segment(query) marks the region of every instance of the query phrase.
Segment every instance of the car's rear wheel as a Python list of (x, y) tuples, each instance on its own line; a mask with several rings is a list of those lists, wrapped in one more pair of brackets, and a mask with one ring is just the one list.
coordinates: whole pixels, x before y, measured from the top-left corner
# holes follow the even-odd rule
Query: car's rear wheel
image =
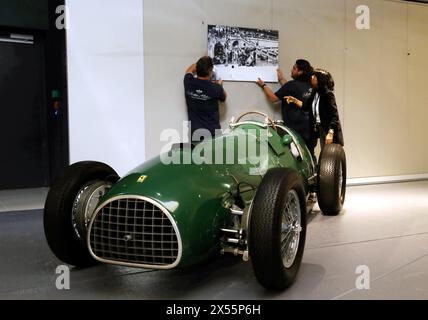
[(87, 248), (86, 241), (86, 235), (88, 223), (97, 205), (99, 200), (118, 179), (116, 172), (110, 167), (104, 163), (89, 161), (75, 163), (68, 167), (62, 176), (55, 180), (50, 189), (45, 203), (44, 216), (44, 228), (45, 234), (49, 247), (58, 259), (68, 264), (80, 267), (84, 267), (92, 265), (96, 262), (91, 256)]
[(294, 281), (299, 270), (304, 249), (306, 233), (306, 208), (304, 187), (298, 174), (295, 170), (280, 168), (275, 168), (268, 171), (264, 177), (258, 189), (252, 205), (250, 221), (249, 248), (251, 260), (256, 277), (261, 284), (268, 289), (283, 290), (290, 286)]
[(342, 209), (345, 200), (346, 190), (346, 157), (345, 152), (342, 146), (338, 144), (331, 144), (329, 145), (325, 145), (320, 156), (318, 178), (318, 200), (321, 211), (326, 215), (338, 215)]

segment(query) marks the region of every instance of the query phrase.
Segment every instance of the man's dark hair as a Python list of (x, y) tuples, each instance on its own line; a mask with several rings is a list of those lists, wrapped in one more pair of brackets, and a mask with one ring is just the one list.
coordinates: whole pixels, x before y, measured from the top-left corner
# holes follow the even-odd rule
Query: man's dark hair
[(214, 64), (213, 66), (213, 61), (211, 57), (207, 56), (206, 56), (199, 59), (196, 65), (196, 70), (198, 78), (199, 77), (205, 77), (209, 75), (210, 71), (212, 71)]
[(332, 76), (328, 71), (321, 69), (315, 69), (314, 74), (316, 76), (318, 83), (318, 91), (322, 92), (333, 91), (334, 91), (335, 84)]
[(305, 82), (310, 82), (311, 78), (311, 77), (313, 74), (314, 70), (309, 61), (302, 59), (300, 59), (296, 61), (296, 65), (299, 71), (302, 71), (302, 74), (295, 80), (299, 80)]

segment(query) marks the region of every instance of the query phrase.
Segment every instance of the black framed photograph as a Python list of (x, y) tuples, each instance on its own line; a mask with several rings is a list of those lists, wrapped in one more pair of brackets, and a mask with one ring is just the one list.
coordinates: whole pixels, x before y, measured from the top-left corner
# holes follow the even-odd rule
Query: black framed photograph
[(213, 58), (215, 75), (217, 79), (222, 79), (226, 81), (255, 81), (260, 78), (268, 82), (277, 82), (277, 76), (276, 71), (279, 65), (279, 32), (275, 30), (260, 29), (241, 27), (236, 27), (216, 25), (208, 25), (208, 55)]

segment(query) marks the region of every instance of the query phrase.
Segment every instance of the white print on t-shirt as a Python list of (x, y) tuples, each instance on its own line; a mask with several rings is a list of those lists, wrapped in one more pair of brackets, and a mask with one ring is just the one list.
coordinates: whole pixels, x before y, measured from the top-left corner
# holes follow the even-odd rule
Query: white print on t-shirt
[(206, 101), (211, 99), (211, 97), (210, 97), (205, 94), (204, 94), (202, 90), (196, 90), (195, 92), (189, 91), (186, 92), (187, 95), (193, 99), (199, 100)]

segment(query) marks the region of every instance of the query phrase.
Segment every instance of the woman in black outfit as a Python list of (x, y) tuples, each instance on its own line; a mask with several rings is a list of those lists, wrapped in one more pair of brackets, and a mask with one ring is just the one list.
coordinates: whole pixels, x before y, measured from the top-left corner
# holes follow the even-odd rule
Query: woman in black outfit
[(288, 103), (293, 103), (307, 111), (309, 111), (310, 116), (309, 119), (312, 130), (313, 144), (308, 146), (310, 151), (314, 156), (314, 150), (317, 144), (317, 140), (320, 139), (321, 144), (321, 148), (323, 148), (325, 144), (335, 143), (344, 146), (344, 141), (334, 92), (334, 80), (329, 72), (321, 69), (316, 69), (313, 74), (311, 80), (312, 91), (310, 96), (304, 103), (294, 97), (290, 96), (285, 97)]

